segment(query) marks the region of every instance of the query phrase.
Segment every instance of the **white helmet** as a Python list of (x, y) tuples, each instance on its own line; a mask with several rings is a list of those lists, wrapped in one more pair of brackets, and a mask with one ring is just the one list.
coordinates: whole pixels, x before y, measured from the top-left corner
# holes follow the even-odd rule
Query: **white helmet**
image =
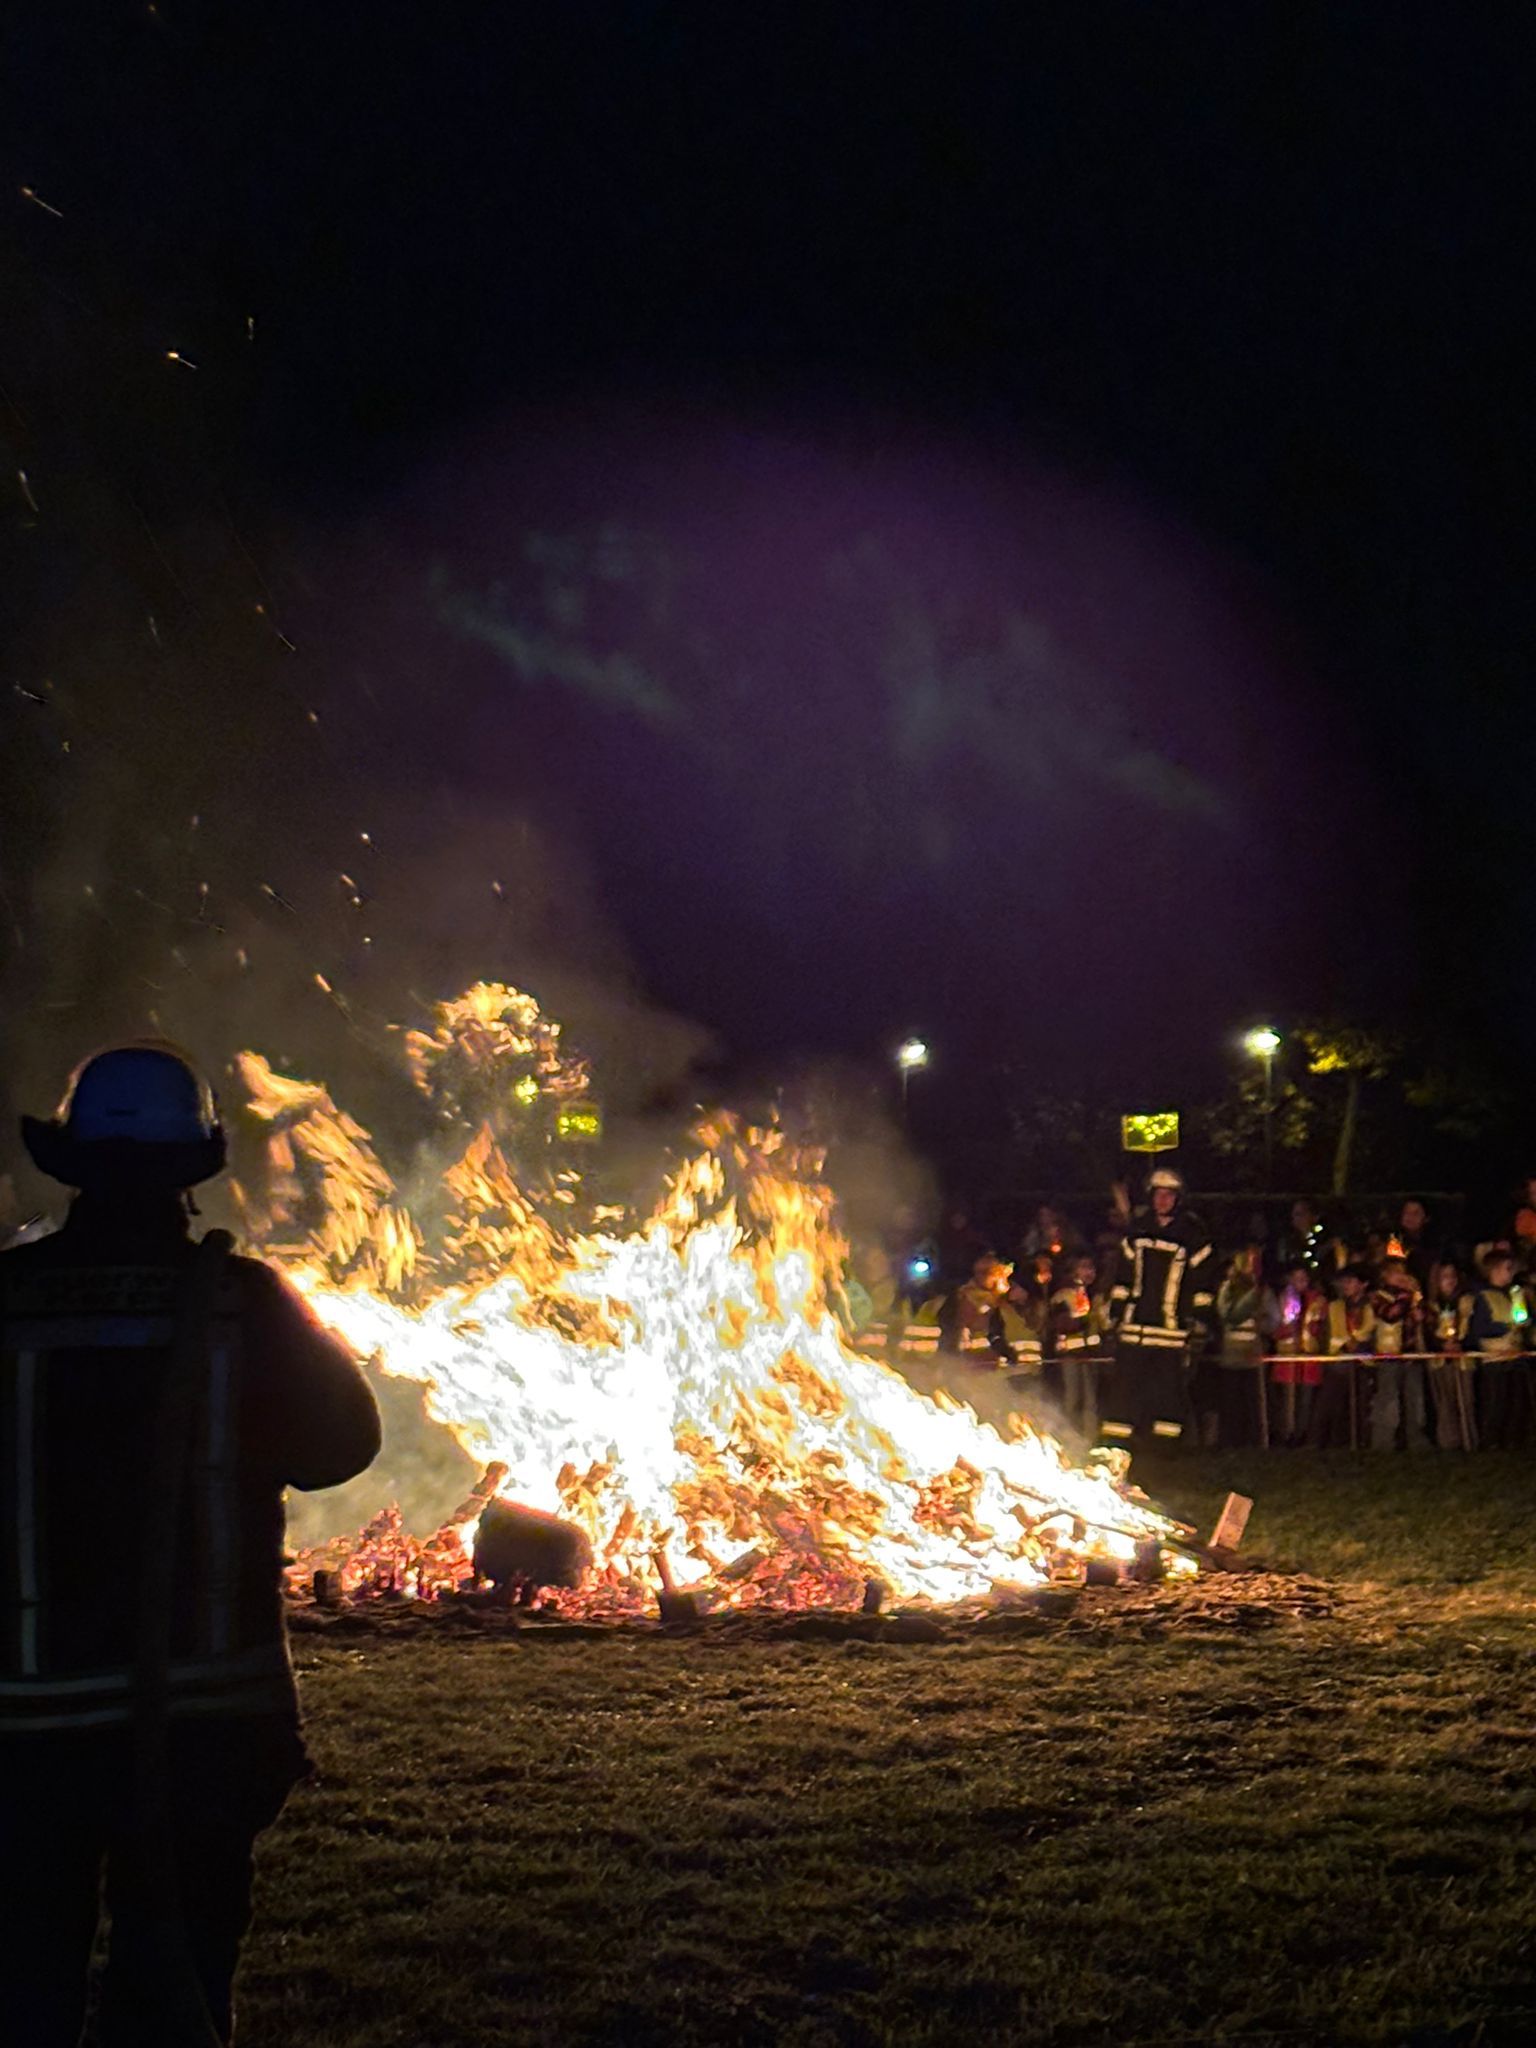
[(1177, 1169), (1166, 1166), (1159, 1166), (1150, 1173), (1147, 1184), (1149, 1191), (1158, 1188), (1166, 1188), (1182, 1194), (1185, 1188), (1185, 1182), (1182, 1175)]

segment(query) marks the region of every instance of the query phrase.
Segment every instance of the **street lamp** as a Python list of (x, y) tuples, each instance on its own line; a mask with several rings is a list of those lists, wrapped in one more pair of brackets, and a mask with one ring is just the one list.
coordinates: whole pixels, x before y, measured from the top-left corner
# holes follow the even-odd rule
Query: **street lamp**
[(923, 1039), (913, 1036), (903, 1041), (896, 1051), (896, 1062), (900, 1076), (903, 1117), (907, 1115), (910, 1077), (913, 1072), (925, 1068), (929, 1062), (929, 1047)]
[(1263, 1108), (1265, 1152), (1265, 1191), (1270, 1192), (1273, 1186), (1273, 1068), (1275, 1056), (1282, 1042), (1280, 1034), (1270, 1027), (1262, 1025), (1246, 1033), (1243, 1043), (1249, 1054), (1262, 1060), (1264, 1076)]

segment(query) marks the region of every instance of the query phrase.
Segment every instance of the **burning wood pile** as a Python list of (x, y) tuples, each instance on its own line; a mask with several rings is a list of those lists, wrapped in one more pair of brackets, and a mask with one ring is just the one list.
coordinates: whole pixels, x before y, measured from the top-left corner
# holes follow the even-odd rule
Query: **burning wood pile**
[[(819, 1164), (775, 1130), (755, 1130), (722, 1115), (702, 1130), (649, 1221), (620, 1235), (566, 1229), (516, 1183), (486, 1090), (457, 1089), (482, 1114), (442, 1173), (433, 1226), (409, 1209), (364, 1132), (315, 1085), (285, 1079), (249, 1054), (241, 1064), (255, 1114), (270, 1126), (271, 1171), (252, 1235), (285, 1264), (318, 1315), (386, 1372), (421, 1382), (429, 1411), (487, 1471), (476, 1493), (434, 1534), (416, 1537), (388, 1510), (362, 1531), (306, 1550), (291, 1567), (290, 1590), (331, 1599), (453, 1599), (484, 1583), (571, 1615), (651, 1612), (686, 1595), (695, 1608), (859, 1607), (867, 1600), (943, 1605), (1126, 1570), (1178, 1575), (1197, 1570), (1188, 1532), (1158, 1515), (1126, 1482), (1124, 1461), (1077, 1469), (1056, 1443), (1018, 1419), (1005, 1437), (955, 1402), (928, 1398), (847, 1341), (832, 1307), (846, 1252)], [(485, 985), (439, 1010), (434, 1072), (463, 1065), (463, 1042), (491, 1043), (526, 1100), (553, 1043), (530, 1028), (529, 997)]]

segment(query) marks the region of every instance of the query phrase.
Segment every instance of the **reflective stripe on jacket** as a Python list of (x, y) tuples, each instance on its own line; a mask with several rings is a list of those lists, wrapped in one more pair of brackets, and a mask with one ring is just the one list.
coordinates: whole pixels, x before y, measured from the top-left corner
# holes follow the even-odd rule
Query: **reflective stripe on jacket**
[(1160, 1222), (1149, 1210), (1134, 1216), (1121, 1248), (1119, 1268), (1110, 1301), (1119, 1308), (1118, 1333), (1121, 1344), (1171, 1350), (1184, 1347), (1191, 1323), (1212, 1317), (1214, 1300), (1214, 1252), (1202, 1225), (1182, 1211)]
[[(153, 1513), (149, 1494), (156, 1430), (182, 1286), (193, 1248), (183, 1230), (129, 1239), (126, 1258), (110, 1230), (85, 1223), (0, 1256), (0, 1734), (131, 1720), (140, 1628), (139, 1572)], [(254, 1260), (231, 1258), (224, 1269), (208, 1321), (193, 1401), (177, 1535), (169, 1650), (171, 1709), (176, 1714), (295, 1714), (280, 1597), (285, 1488), (334, 1485), (366, 1467), (379, 1447), (378, 1411), (361, 1369), (278, 1276)]]

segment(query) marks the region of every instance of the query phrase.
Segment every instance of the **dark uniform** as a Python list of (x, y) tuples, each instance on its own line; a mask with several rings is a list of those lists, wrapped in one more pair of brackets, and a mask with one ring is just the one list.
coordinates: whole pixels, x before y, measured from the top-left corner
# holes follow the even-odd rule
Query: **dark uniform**
[[(164, 1902), (154, 1895), (141, 1769), (146, 1533), (165, 1517), (153, 1498), (162, 1387), (171, 1368), (173, 1331), (195, 1253), (178, 1199), (151, 1194), (136, 1208), (79, 1197), (59, 1234), (0, 1255), (0, 1835), (10, 1881), (0, 1928), (0, 2004), (6, 2039), (29, 2048), (73, 2048), (81, 2028), (103, 1862), (112, 1932), (99, 2021), (101, 2042), (169, 2047), (191, 2037), (165, 2011)], [(253, 1843), (307, 1768), (280, 1601), (285, 1487), (330, 1487), (364, 1470), (379, 1449), (378, 1410), (359, 1366), (276, 1274), (253, 1260), (229, 1257), (219, 1273), (196, 1363), (181, 1471), (168, 1642), (156, 1689), (164, 1715), (164, 1784), (187, 1955), (217, 2035), (229, 2038), (231, 1979), (249, 1917)]]
[(1116, 1332), (1115, 1363), (1102, 1399), (1105, 1435), (1179, 1438), (1188, 1417), (1187, 1367), (1189, 1334), (1193, 1324), (1212, 1321), (1214, 1309), (1214, 1250), (1202, 1223), (1181, 1208), (1164, 1219), (1148, 1208), (1136, 1212), (1127, 1230), (1110, 1299)]

